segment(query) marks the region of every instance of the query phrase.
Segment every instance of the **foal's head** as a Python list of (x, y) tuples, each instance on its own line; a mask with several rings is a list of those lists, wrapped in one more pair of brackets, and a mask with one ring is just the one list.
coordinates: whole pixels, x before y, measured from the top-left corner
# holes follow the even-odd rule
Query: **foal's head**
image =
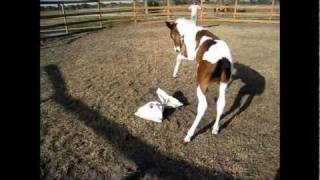
[(168, 28), (169, 28), (171, 32), (170, 31), (170, 36), (172, 39), (174, 43), (174, 48), (176, 52), (180, 52), (182, 48), (183, 44), (184, 46), (183, 40), (183, 36), (181, 36), (178, 30), (176, 25), (178, 24), (175, 22), (170, 21), (166, 21), (166, 24)]

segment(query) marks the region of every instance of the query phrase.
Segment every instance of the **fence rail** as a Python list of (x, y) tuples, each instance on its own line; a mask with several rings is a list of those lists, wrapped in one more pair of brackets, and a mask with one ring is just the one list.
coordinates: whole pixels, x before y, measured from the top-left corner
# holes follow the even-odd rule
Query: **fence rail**
[[(135, 24), (140, 23), (153, 23), (163, 22), (166, 20), (171, 20), (177, 17), (187, 17), (191, 15), (188, 9), (188, 5), (171, 5), (170, 0), (166, 0), (166, 3), (159, 6), (148, 6), (147, 3), (138, 3), (134, 1), (126, 7), (101, 7), (103, 0), (76, 0), (72, 1), (40, 1), (40, 5), (56, 5), (61, 8), (61, 12), (57, 11), (51, 15), (48, 11), (40, 13), (40, 34), (56, 32), (61, 32), (63, 29), (65, 34), (69, 34), (71, 31), (99, 28), (103, 28), (103, 23), (105, 24), (119, 22), (117, 23), (126, 22), (131, 22)], [(201, 9), (198, 16), (199, 22), (201, 24), (216, 22), (242, 22), (265, 23), (279, 23), (279, 19), (280, 15), (279, 10), (279, 5), (275, 5), (275, 0), (272, 0), (272, 3), (268, 5), (249, 5), (239, 4), (237, 0), (235, 0), (235, 3), (231, 5), (205, 4), (201, 3)], [(67, 12), (65, 4), (76, 4), (79, 3), (96, 3), (97, 7), (83, 10), (70, 10), (73, 12)], [(71, 26), (85, 24), (89, 25), (85, 27), (73, 27)], [(58, 21), (63, 17), (63, 23)], [(93, 24), (99, 22), (99, 26)], [(53, 28), (59, 28), (57, 29), (51, 29)]]
[(40, 4), (60, 4), (58, 3), (65, 4), (73, 4), (77, 3), (81, 4), (86, 3), (95, 3), (98, 1), (96, 0), (76, 0), (74, 1), (40, 1)]

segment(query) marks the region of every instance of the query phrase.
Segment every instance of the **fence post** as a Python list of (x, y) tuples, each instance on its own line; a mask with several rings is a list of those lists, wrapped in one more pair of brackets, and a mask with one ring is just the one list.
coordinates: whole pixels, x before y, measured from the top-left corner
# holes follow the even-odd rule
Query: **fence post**
[(136, 0), (133, 0), (133, 8), (134, 22), (135, 26), (137, 24), (136, 13)]
[(144, 0), (144, 4), (145, 14), (148, 14), (148, 9), (147, 0)]
[(102, 18), (100, 6), (101, 3), (100, 0), (97, 1), (98, 5), (99, 14), (99, 18), (100, 22), (99, 20), (100, 24), (101, 29), (103, 27), (102, 24)]
[(203, 0), (200, 0), (200, 8), (201, 6), (200, 15), (200, 21), (202, 24), (203, 20)]
[(62, 12), (64, 17), (64, 21), (66, 34), (69, 34), (67, 22), (65, 11), (64, 7), (64, 3), (63, 2), (58, 4), (62, 5), (61, 6)]
[(234, 11), (233, 17), (234, 21), (235, 22), (237, 10), (238, 0), (235, 0)]
[(171, 20), (170, 19), (170, 2), (169, 1), (171, 0), (167, 0), (167, 21)]
[(273, 10), (274, 10), (274, 6), (275, 0), (272, 0), (271, 11), (270, 10), (269, 22), (271, 22)]

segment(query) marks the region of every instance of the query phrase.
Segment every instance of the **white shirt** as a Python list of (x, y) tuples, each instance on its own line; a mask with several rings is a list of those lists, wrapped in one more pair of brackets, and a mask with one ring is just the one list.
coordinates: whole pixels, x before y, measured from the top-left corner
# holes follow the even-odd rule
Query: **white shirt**
[(193, 4), (189, 6), (188, 9), (191, 10), (191, 16), (193, 16), (197, 15), (197, 10), (202, 8), (198, 5), (195, 5)]

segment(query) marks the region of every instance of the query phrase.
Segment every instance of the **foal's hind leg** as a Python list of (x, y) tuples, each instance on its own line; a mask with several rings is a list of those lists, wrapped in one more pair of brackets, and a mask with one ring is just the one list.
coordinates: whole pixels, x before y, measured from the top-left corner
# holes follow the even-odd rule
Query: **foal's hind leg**
[(191, 138), (193, 135), (195, 131), (195, 130), (204, 114), (207, 108), (207, 103), (205, 95), (206, 92), (211, 78), (211, 74), (213, 66), (213, 65), (206, 61), (202, 60), (199, 63), (197, 73), (197, 80), (198, 84), (197, 91), (198, 103), (197, 114), (195, 119), (185, 138), (184, 139), (185, 142), (190, 142)]
[(197, 127), (207, 108), (207, 103), (205, 95), (201, 89), (199, 84), (199, 87), (198, 85), (197, 89), (198, 105), (196, 118), (195, 119), (185, 138), (184, 137), (184, 142), (190, 142), (191, 138), (194, 134), (195, 130)]
[(217, 103), (217, 113), (216, 120), (213, 126), (212, 133), (213, 134), (218, 134), (219, 128), (219, 122), (221, 115), (223, 112), (225, 104), (225, 95), (227, 87), (227, 83), (225, 82), (220, 82), (219, 89), (219, 97)]
[(192, 136), (193, 136), (196, 129), (205, 112), (207, 108), (207, 101), (205, 95), (206, 92), (209, 84), (211, 75), (210, 70), (213, 67), (207, 64), (202, 62), (203, 63), (200, 63), (198, 67), (197, 78), (198, 85), (197, 90), (198, 105), (197, 110), (197, 114), (195, 119), (184, 140), (186, 142), (190, 142)]

